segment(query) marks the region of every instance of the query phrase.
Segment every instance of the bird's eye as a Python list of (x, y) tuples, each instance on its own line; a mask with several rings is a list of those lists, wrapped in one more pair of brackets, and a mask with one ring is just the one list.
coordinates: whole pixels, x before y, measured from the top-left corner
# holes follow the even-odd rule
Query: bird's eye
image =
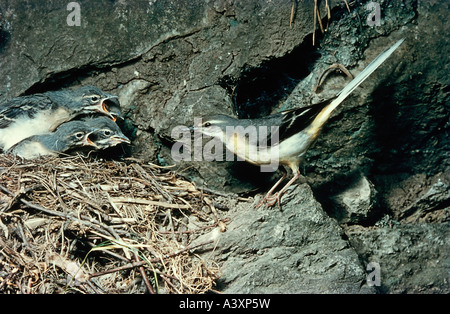
[(94, 96), (91, 96), (91, 101), (94, 103), (99, 101), (100, 100), (100, 96), (96, 95), (92, 95)]
[(75, 135), (76, 138), (78, 139), (82, 139), (84, 137), (84, 133), (82, 132), (77, 132)]
[(113, 133), (109, 130), (104, 130), (104, 134), (105, 136), (109, 136)]
[(204, 127), (210, 127), (212, 124), (210, 122), (206, 122), (205, 124), (204, 122)]

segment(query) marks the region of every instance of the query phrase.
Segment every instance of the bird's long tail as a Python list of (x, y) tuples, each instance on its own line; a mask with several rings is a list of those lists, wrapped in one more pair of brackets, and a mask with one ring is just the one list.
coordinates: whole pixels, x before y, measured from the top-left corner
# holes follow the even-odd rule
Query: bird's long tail
[(313, 123), (319, 128), (327, 121), (331, 114), (334, 109), (338, 106), (368, 77), (404, 42), (404, 38), (395, 43), (392, 47), (383, 52), (379, 55), (361, 72), (347, 85), (340, 91), (335, 99), (326, 107), (322, 111), (315, 119)]

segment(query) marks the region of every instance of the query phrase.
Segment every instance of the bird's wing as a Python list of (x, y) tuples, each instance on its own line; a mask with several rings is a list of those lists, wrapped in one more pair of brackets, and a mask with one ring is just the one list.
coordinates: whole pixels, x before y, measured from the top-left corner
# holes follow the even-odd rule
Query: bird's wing
[(271, 125), (278, 126), (278, 130), (274, 129), (271, 129), (268, 134), (267, 140), (268, 146), (277, 143), (280, 139), (284, 138), (288, 138), (293, 135), (306, 128), (310, 125), (315, 118), (334, 98), (316, 104), (305, 107), (288, 110), (277, 113), (268, 117), (272, 120)]
[(24, 96), (12, 99), (7, 103), (0, 106), (0, 129), (6, 128), (19, 118), (28, 116), (31, 119), (39, 112), (46, 109), (50, 109), (53, 105), (51, 100), (45, 95), (41, 94), (38, 94), (30, 96)]

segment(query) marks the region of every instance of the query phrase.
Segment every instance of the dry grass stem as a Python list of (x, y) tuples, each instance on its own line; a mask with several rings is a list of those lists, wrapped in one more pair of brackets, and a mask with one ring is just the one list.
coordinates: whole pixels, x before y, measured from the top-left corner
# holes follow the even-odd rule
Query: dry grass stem
[(214, 194), (207, 197), (191, 183), (177, 176), (172, 167), (162, 167), (131, 158), (120, 161), (110, 161), (78, 156), (27, 161), (17, 160), (10, 156), (0, 155), (0, 293), (204, 293), (213, 289), (219, 268), (212, 260), (205, 261), (194, 253), (197, 248), (211, 243), (203, 243), (197, 246), (189, 246), (194, 240), (212, 228), (225, 225), (227, 221), (222, 219), (214, 206)]

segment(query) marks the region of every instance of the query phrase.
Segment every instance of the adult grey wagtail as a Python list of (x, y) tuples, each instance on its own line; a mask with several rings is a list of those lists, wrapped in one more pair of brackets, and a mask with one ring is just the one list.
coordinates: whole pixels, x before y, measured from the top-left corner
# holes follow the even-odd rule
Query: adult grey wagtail
[(96, 150), (100, 150), (115, 146), (121, 143), (130, 143), (130, 141), (122, 132), (115, 122), (109, 118), (104, 116), (95, 118), (87, 118), (84, 120), (73, 120), (62, 124), (53, 132), (32, 136), (21, 141), (10, 148), (7, 152), (25, 159), (31, 159), (49, 155), (53, 156), (64, 153), (68, 153), (86, 147)]
[[(300, 176), (299, 166), (305, 153), (318, 136), (323, 126), (330, 117), (331, 113), (371, 74), (400, 46), (405, 39), (401, 39), (391, 47), (378, 56), (360, 73), (337, 94), (335, 98), (311, 106), (293, 109), (256, 119), (237, 119), (228, 115), (218, 114), (204, 117), (190, 130), (198, 131), (205, 135), (216, 137), (232, 152), (240, 159), (256, 165), (273, 165), (274, 161), (290, 168), (294, 175), (280, 191), (273, 195), (274, 191), (284, 179), (285, 175), (270, 189), (260, 204), (267, 203), (270, 207), (277, 202), (280, 206), (281, 197), (285, 192)], [(253, 130), (257, 137), (250, 136)]]
[(114, 120), (118, 117), (122, 117), (120, 111), (120, 105), (116, 96), (108, 94), (96, 87), (90, 86), (86, 86), (75, 90), (68, 90), (54, 91), (15, 98), (0, 106), (0, 149), (5, 151), (15, 144), (28, 137), (53, 131), (61, 124), (70, 120), (79, 115), (85, 114), (100, 113), (105, 115)]

